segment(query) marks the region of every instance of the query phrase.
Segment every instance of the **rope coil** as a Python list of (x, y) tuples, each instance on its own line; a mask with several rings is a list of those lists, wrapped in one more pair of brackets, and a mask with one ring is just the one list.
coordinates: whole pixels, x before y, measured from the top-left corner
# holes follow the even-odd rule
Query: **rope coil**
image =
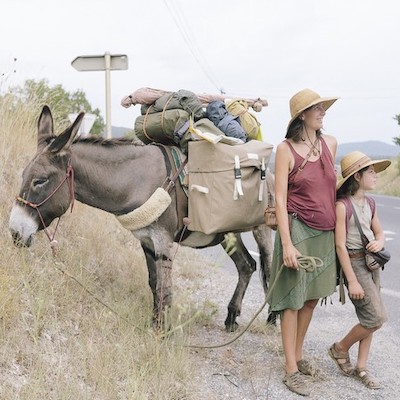
[[(250, 327), (258, 316), (262, 311), (265, 307), (270, 299), (271, 295), (281, 273), (284, 267), (286, 265), (282, 264), (279, 269), (274, 281), (270, 287), (269, 291), (265, 298), (264, 302), (258, 310), (244, 329), (237, 335), (229, 341), (224, 343), (213, 345), (187, 345), (183, 347), (194, 348), (212, 349), (224, 347), (231, 344), (241, 337)], [(297, 258), (299, 266), (299, 272), (303, 271), (307, 273), (310, 273), (323, 266), (322, 258), (311, 256), (299, 256)]]

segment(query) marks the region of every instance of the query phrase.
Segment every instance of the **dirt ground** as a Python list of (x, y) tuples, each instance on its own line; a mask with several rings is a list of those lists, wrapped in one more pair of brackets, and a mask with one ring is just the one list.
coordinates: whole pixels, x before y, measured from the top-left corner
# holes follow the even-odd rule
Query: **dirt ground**
[[(232, 344), (216, 349), (192, 349), (191, 354), (195, 372), (193, 378), (193, 400), (220, 400), (224, 399), (247, 400), (266, 400), (297, 399), (302, 397), (289, 391), (282, 382), (284, 362), (280, 339), (280, 328), (279, 323), (274, 327), (266, 325), (267, 311), (265, 308), (246, 333)], [(336, 293), (326, 305), (317, 305), (305, 342), (305, 357), (321, 370), (321, 374), (312, 380), (312, 391), (310, 399), (352, 399), (356, 400), (377, 399), (394, 400), (399, 398), (400, 382), (400, 335), (392, 330), (389, 322), (375, 333), (369, 363), (369, 367), (380, 380), (383, 388), (373, 391), (368, 389), (355, 379), (342, 375), (328, 355), (327, 351), (330, 345), (339, 339), (357, 322), (351, 301), (341, 306)], [(201, 307), (204, 302), (211, 302), (217, 310), (211, 321), (191, 335), (190, 343), (196, 345), (210, 345), (223, 344), (235, 337), (236, 333), (225, 333), (224, 326), (227, 306), (236, 284), (236, 273), (234, 267), (231, 269), (210, 263), (205, 253), (204, 267), (195, 281), (183, 280), (178, 283), (191, 293), (191, 299)], [(238, 321), (243, 329), (264, 302), (264, 296), (257, 271), (253, 276), (243, 303), (242, 314)], [(356, 349), (351, 349), (350, 354), (352, 361), (356, 356)], [(218, 257), (224, 257), (222, 248)]]

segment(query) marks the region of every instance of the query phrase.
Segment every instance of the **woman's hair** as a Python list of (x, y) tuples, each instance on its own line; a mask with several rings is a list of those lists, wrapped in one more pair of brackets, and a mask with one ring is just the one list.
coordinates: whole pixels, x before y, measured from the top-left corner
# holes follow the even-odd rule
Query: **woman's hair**
[(361, 177), (365, 171), (370, 167), (368, 166), (367, 166), (353, 174), (341, 187), (337, 192), (337, 198), (341, 198), (350, 196), (355, 194), (359, 188), (360, 186), (356, 179), (355, 178), (355, 173), (359, 173)]
[[(285, 137), (288, 139), (292, 139), (296, 143), (300, 141), (303, 130), (304, 123), (298, 116), (290, 125), (288, 129), (287, 133)], [(317, 137), (321, 136), (322, 133), (320, 129), (315, 133), (317, 133)], [(303, 111), (308, 111), (311, 107), (310, 107)]]

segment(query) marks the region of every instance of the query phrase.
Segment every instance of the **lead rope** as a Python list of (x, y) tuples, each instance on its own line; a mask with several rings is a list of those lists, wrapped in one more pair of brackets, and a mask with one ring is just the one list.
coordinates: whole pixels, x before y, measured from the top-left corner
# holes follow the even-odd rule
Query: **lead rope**
[[(182, 347), (195, 348), (212, 349), (216, 348), (220, 348), (231, 344), (241, 337), (250, 327), (258, 316), (263, 310), (270, 299), (272, 293), (280, 275), (282, 271), (285, 266), (282, 264), (279, 269), (274, 281), (269, 290), (265, 298), (264, 302), (258, 310), (244, 329), (237, 335), (229, 341), (221, 344), (209, 345), (192, 345), (190, 344)], [(313, 272), (318, 268), (322, 267), (323, 263), (322, 259), (318, 257), (310, 256), (300, 256), (297, 258), (299, 265), (299, 269), (305, 272)]]
[(88, 293), (91, 297), (116, 316), (132, 327), (144, 333), (149, 335), (150, 333), (146, 330), (134, 324), (129, 320), (119, 313), (117, 311), (102, 300), (95, 294), (89, 289), (79, 280), (64, 269), (59, 266), (60, 262), (54, 262), (53, 267), (58, 271), (72, 280)]

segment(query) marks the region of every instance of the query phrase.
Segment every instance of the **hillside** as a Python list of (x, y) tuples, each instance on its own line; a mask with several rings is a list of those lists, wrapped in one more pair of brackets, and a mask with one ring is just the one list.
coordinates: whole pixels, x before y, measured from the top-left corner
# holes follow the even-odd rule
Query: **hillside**
[(129, 134), (132, 130), (132, 128), (128, 128), (122, 127), (112, 126), (111, 129), (113, 138), (118, 138), (123, 137)]
[[(382, 158), (387, 158), (391, 159), (400, 155), (400, 147), (393, 144), (389, 144), (384, 142), (378, 141), (366, 141), (364, 142), (356, 142), (339, 144), (337, 149), (336, 164), (340, 164), (340, 159), (346, 154), (352, 151), (357, 150), (362, 152), (369, 156), (369, 157), (377, 159)], [(123, 137), (133, 130), (128, 128), (122, 127), (118, 127), (112, 126), (112, 133), (114, 138)], [(270, 165), (270, 169), (273, 170), (273, 168), (275, 157), (275, 152), (273, 152), (271, 156)]]
[(351, 151), (358, 150), (366, 154), (372, 158), (392, 158), (398, 156), (400, 153), (400, 147), (393, 144), (389, 144), (379, 141), (367, 141), (363, 142), (359, 142), (347, 143), (339, 144), (337, 152), (337, 157), (340, 158)]
[[(340, 164), (340, 159), (349, 152), (357, 150), (362, 152), (374, 159), (387, 158), (391, 159), (400, 156), (400, 147), (395, 145), (388, 144), (384, 142), (378, 141), (366, 141), (364, 142), (356, 142), (339, 144), (337, 149), (336, 164)], [(273, 170), (274, 163), (275, 157), (275, 152), (273, 152), (271, 156), (270, 164), (270, 169)]]

